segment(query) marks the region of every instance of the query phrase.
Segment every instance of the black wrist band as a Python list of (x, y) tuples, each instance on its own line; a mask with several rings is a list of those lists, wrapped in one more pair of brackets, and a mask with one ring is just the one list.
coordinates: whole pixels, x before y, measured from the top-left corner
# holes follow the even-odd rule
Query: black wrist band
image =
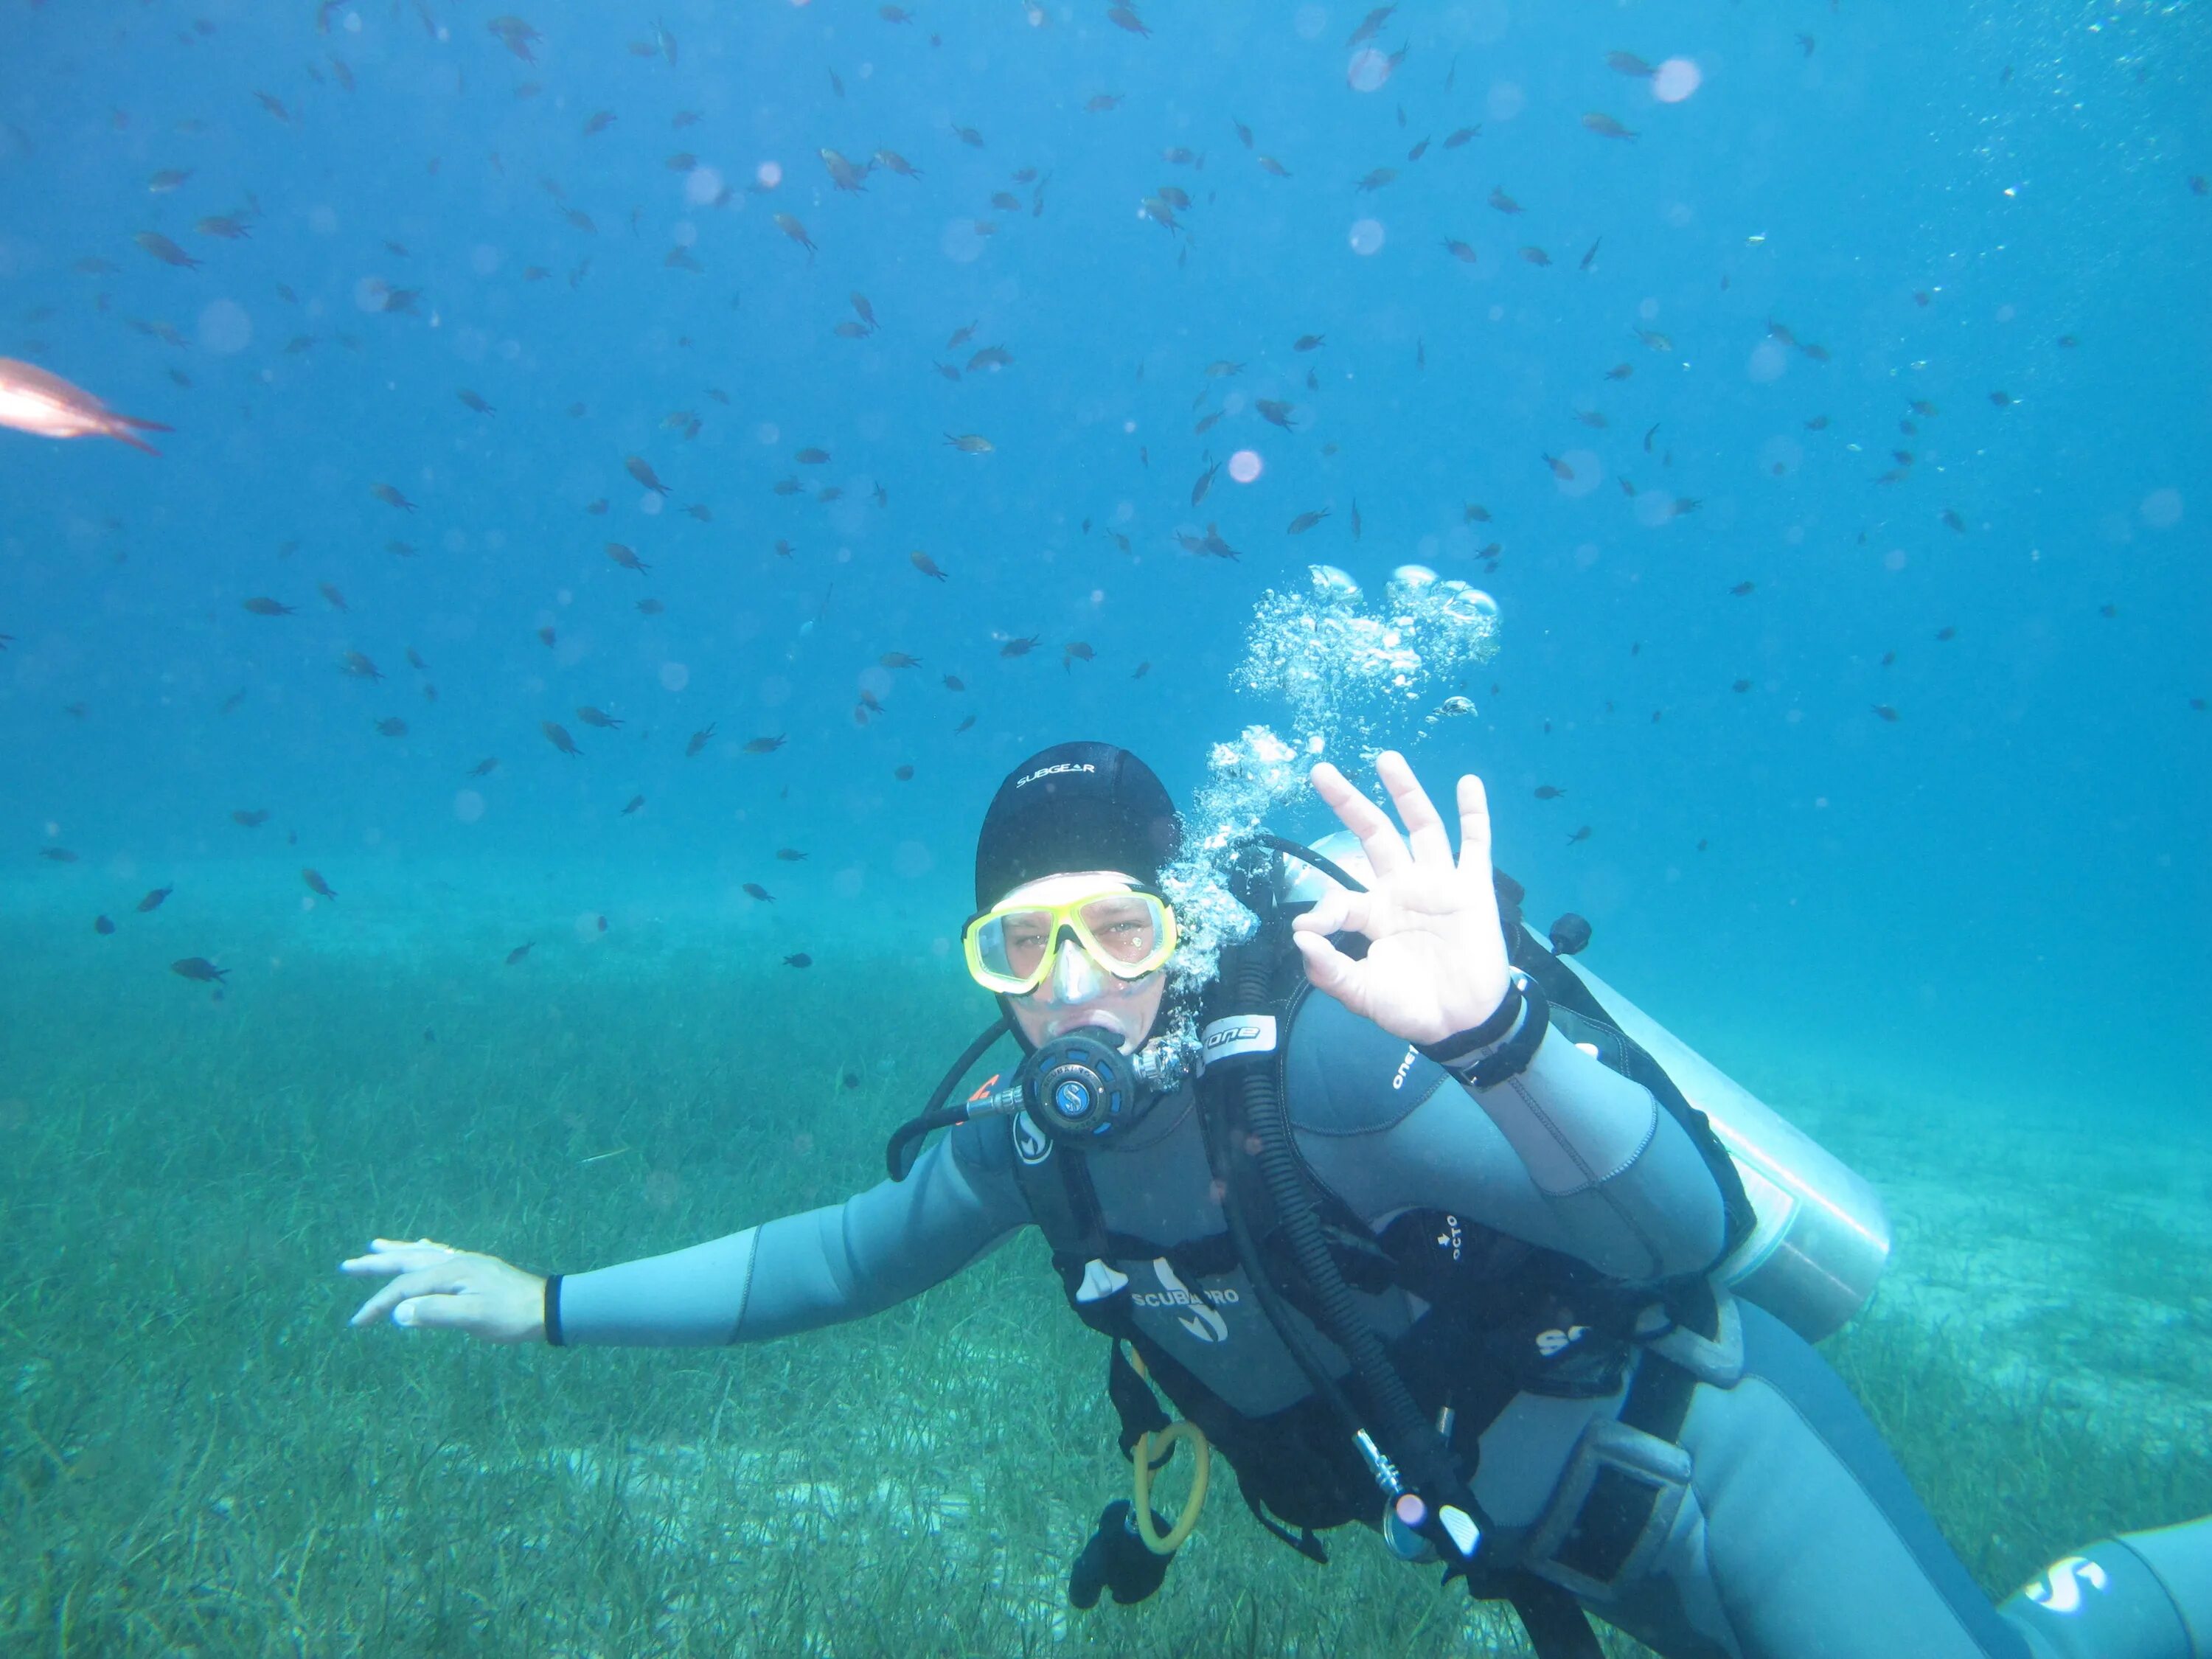
[(1486, 1048), (1507, 1037), (1519, 1018), (1524, 1001), (1518, 982), (1510, 980), (1507, 989), (1497, 1009), (1476, 1027), (1449, 1036), (1434, 1043), (1415, 1045), (1421, 1055), (1448, 1067), (1477, 1049)]
[(543, 1321), (546, 1340), (549, 1346), (558, 1347), (565, 1345), (561, 1324), (559, 1305), (559, 1291), (562, 1275), (556, 1273), (546, 1276), (543, 1300)]
[[(1509, 995), (1506, 1005), (1474, 1033), (1436, 1046), (1444, 1055), (1431, 1054), (1467, 1087), (1476, 1090), (1491, 1088), (1524, 1071), (1533, 1059), (1549, 1029), (1549, 1003), (1540, 987), (1531, 979), (1516, 972), (1514, 982), (1517, 994)], [(1507, 1035), (1478, 1047), (1471, 1039), (1486, 1029), (1495, 1028), (1510, 1008), (1516, 1023), (1507, 1024)]]

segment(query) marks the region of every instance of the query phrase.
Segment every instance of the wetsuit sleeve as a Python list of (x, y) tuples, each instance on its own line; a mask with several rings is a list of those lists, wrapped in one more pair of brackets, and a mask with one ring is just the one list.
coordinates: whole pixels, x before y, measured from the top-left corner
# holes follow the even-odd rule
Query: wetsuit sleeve
[(997, 1121), (957, 1131), (927, 1148), (904, 1182), (884, 1182), (837, 1205), (778, 1218), (687, 1249), (562, 1278), (558, 1287), (558, 1326), (563, 1345), (705, 1346), (759, 1340), (862, 1317), (896, 1304), (952, 1276), (1006, 1241), (1030, 1218), (1003, 1158), (986, 1139)]
[(1397, 1040), (1315, 998), (1299, 1024), (1318, 1015), (1310, 1048), (1302, 1038), (1293, 1054), (1291, 1115), (1316, 1174), (1371, 1223), (1410, 1208), (1441, 1208), (1587, 1261), (1613, 1277), (1640, 1282), (1707, 1270), (1723, 1247), (1726, 1221), (1724, 1198), (1690, 1136), (1642, 1085), (1606, 1066), (1553, 1028), (1522, 1073), (1486, 1090), (1471, 1091)]

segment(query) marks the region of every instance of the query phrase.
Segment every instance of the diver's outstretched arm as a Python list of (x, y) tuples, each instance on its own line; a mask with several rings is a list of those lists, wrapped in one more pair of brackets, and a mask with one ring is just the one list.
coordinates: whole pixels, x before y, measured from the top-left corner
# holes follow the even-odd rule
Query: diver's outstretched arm
[(839, 1205), (788, 1216), (683, 1250), (567, 1277), (534, 1275), (490, 1256), (431, 1243), (375, 1241), (368, 1255), (342, 1263), (342, 1273), (389, 1279), (352, 1317), (356, 1326), (388, 1317), (404, 1327), (458, 1330), (494, 1342), (550, 1341), (556, 1345), (705, 1346), (758, 1340), (861, 1317), (906, 1300), (955, 1273), (1008, 1238), (1030, 1219), (1018, 1188), (969, 1143), (980, 1143), (981, 1127), (957, 1131), (926, 1152), (906, 1182), (885, 1182)]

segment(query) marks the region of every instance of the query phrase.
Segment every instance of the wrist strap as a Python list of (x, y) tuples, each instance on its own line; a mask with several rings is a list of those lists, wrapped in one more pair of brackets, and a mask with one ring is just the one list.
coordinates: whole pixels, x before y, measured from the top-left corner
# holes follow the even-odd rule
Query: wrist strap
[(1549, 1004), (1539, 985), (1516, 969), (1502, 1004), (1481, 1025), (1431, 1045), (1416, 1045), (1425, 1056), (1438, 1063), (1469, 1088), (1486, 1090), (1522, 1072), (1532, 1060), (1549, 1027)]
[(543, 1299), (543, 1323), (548, 1345), (556, 1347), (565, 1346), (559, 1310), (559, 1291), (562, 1275), (555, 1273), (545, 1279)]

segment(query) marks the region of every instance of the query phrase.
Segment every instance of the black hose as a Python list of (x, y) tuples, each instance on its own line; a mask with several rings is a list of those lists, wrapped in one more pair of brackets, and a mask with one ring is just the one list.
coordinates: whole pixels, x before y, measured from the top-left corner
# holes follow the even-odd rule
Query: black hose
[(1354, 893), (1365, 893), (1366, 887), (1333, 860), (1309, 848), (1272, 833), (1261, 832), (1256, 838), (1259, 843), (1276, 852), (1304, 862)]
[[(1387, 1454), (1404, 1462), (1413, 1483), (1439, 1499), (1456, 1493), (1461, 1485), (1442, 1437), (1427, 1422), (1372, 1327), (1362, 1315), (1322, 1235), (1302, 1171), (1297, 1162), (1271, 1066), (1249, 1063), (1237, 1080), (1245, 1126), (1259, 1142), (1258, 1160), (1279, 1224), (1318, 1305), (1320, 1328), (1345, 1352), (1372, 1407), (1376, 1428)], [(1267, 1000), (1269, 963), (1256, 951), (1244, 956), (1237, 970), (1235, 1006), (1261, 1006)], [(1360, 1420), (1325, 1373), (1316, 1380), (1318, 1392), (1356, 1425)], [(1265, 1279), (1249, 1259), (1245, 1268), (1258, 1285)]]
[(946, 1102), (962, 1079), (1008, 1028), (1008, 1018), (1003, 1014), (969, 1044), (934, 1089), (921, 1113), (896, 1129), (886, 1146), (886, 1166), (891, 1181), (902, 1182), (910, 1172), (915, 1158), (907, 1156), (907, 1148), (938, 1128), (963, 1121), (965, 1105), (947, 1108)]

